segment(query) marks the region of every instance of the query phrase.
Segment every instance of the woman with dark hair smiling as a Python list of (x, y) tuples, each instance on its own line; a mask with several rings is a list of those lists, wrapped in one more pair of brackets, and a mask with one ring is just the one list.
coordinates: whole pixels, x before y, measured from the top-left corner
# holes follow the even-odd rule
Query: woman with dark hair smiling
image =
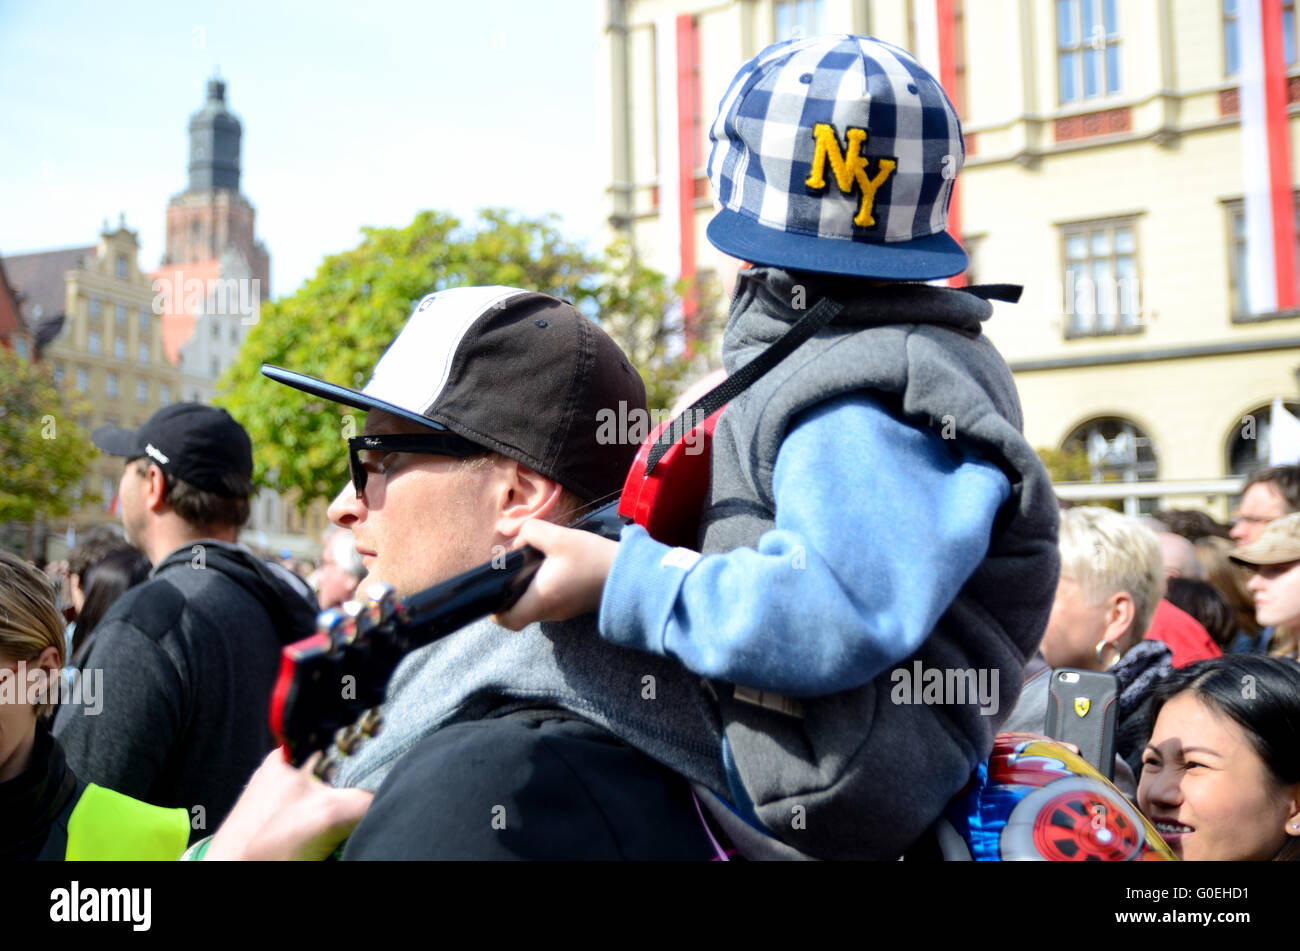
[(1290, 660), (1249, 655), (1230, 655), (1193, 664), (1171, 674), (1153, 691), (1151, 711), (1153, 728), (1143, 756), (1137, 803), (1175, 853), (1184, 860), (1300, 860), (1300, 665)]

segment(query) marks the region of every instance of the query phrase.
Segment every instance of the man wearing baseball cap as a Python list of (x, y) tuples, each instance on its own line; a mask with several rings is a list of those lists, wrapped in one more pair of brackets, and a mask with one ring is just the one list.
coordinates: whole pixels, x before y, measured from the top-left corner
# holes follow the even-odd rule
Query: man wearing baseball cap
[(1257, 621), (1267, 629), (1284, 631), (1284, 637), (1274, 637), (1269, 654), (1300, 659), (1296, 635), (1300, 630), (1300, 513), (1290, 513), (1269, 523), (1253, 541), (1229, 552), (1232, 561), (1254, 568), (1255, 572), (1247, 586), (1255, 597)]
[[(706, 859), (711, 853), (686, 780), (723, 790), (716, 717), (693, 676), (671, 660), (609, 645), (598, 637), (594, 615), (559, 623), (530, 625), (515, 633), (484, 618), (409, 654), (394, 673), (382, 713), (382, 729), (340, 765), (332, 785), (377, 791), (372, 805), (347, 842), (344, 859)], [(360, 392), (272, 366), (264, 374), (317, 396), (369, 411), (362, 434), (349, 440), (350, 482), (329, 507), (332, 521), (351, 531), (368, 572), (367, 583), (386, 582), (404, 597), (478, 566), (507, 551), (529, 518), (565, 523), (579, 506), (618, 494), (638, 446), (600, 437), (602, 413), (645, 411), (644, 383), (615, 342), (567, 302), (512, 287), (446, 289), (422, 298)], [(271, 757), (208, 850), (207, 859), (327, 855), (346, 823), (310, 823), (308, 813), (346, 800)], [(290, 854), (261, 847), (266, 842), (294, 842)], [(303, 842), (297, 833), (305, 829), (324, 837)]]
[[(940, 84), (905, 51), (871, 38), (842, 35), (791, 40), (766, 48), (740, 70), (724, 96), (711, 132), (710, 178), (720, 207), (706, 233), (719, 250), (756, 266), (740, 272), (723, 345), (724, 364), (733, 375), (811, 314), (830, 321), (726, 407), (714, 438), (701, 556), (664, 547), (633, 526), (616, 543), (541, 524), (526, 525), (519, 537), (549, 555), (525, 595), (502, 620), (513, 625), (599, 607), (600, 635), (612, 643), (668, 656), (718, 683), (731, 806), (750, 823), (797, 850), (822, 858), (895, 858), (929, 826), (991, 748), (997, 726), (1013, 706), (1049, 615), (1059, 574), (1056, 507), (1047, 473), (1023, 437), (1020, 405), (1010, 371), (981, 331), (1002, 288), (973, 293), (921, 283), (959, 274), (968, 264), (964, 250), (946, 231), (948, 201), (965, 153), (959, 121)], [(927, 700), (909, 685), (927, 671), (988, 676), (996, 685), (986, 703), (940, 691)]]
[(135, 431), (104, 425), (91, 434), (97, 448), (126, 460), (118, 493), (127, 540), (142, 550), (154, 566), (148, 580), (120, 597), (98, 625), (82, 670), (102, 671), (103, 697), (60, 707), (54, 729), (73, 769), (83, 778), (155, 805), (189, 809), (194, 836), (203, 836), (222, 820), (273, 743), (265, 716), (278, 667), (281, 647), (311, 632), (315, 612), (303, 584), (236, 543), (239, 528), (248, 518), (253, 462), (248, 433), (223, 409), (183, 402), (158, 411)]

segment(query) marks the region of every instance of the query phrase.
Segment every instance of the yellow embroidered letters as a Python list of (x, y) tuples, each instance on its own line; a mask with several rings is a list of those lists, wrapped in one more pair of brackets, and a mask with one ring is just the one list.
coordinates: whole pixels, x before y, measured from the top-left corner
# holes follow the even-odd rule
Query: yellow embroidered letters
[(872, 210), (876, 192), (896, 168), (896, 160), (888, 158), (878, 158), (876, 175), (869, 178), (867, 172), (868, 158), (860, 153), (868, 135), (865, 129), (849, 127), (847, 131), (847, 150), (842, 152), (837, 133), (829, 123), (817, 123), (813, 130), (816, 146), (810, 174), (804, 184), (817, 191), (826, 187), (824, 173), (828, 158), (837, 185), (842, 193), (851, 194), (855, 182), (861, 190), (860, 206), (853, 224), (868, 228), (876, 224)]

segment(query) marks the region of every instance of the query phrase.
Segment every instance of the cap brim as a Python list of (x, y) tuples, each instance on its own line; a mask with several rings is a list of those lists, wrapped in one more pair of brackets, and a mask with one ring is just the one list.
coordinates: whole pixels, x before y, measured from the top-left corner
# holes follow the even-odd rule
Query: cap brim
[(111, 455), (126, 457), (144, 455), (139, 443), (138, 430), (128, 430), (112, 425), (104, 425), (95, 429), (91, 436), (92, 443), (100, 450)]
[(438, 431), (446, 431), (447, 427), (419, 413), (367, 395), (359, 391), (327, 382), (265, 363), (261, 368), (261, 372), (270, 379), (302, 391), (337, 403), (365, 410), (380, 410)]
[(877, 243), (843, 240), (788, 233), (765, 227), (743, 214), (725, 209), (718, 212), (705, 230), (709, 239), (720, 251), (750, 263), (796, 270), (889, 280), (933, 280), (953, 276), (967, 269), (969, 258), (958, 242), (945, 232), (903, 242)]
[(1248, 546), (1238, 551), (1228, 553), (1229, 559), (1234, 562), (1252, 567), (1286, 564), (1291, 562), (1300, 561), (1300, 550), (1294, 550), (1281, 552), (1275, 551), (1252, 551), (1252, 547)]

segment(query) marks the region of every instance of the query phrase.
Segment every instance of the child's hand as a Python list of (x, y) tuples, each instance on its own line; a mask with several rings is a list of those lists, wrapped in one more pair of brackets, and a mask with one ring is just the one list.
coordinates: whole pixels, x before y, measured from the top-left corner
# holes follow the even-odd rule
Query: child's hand
[(529, 544), (543, 552), (546, 557), (520, 600), (507, 611), (494, 616), (495, 623), (518, 631), (532, 622), (547, 620), (565, 620), (598, 609), (605, 581), (618, 550), (618, 542), (600, 537), (592, 533), (534, 519), (523, 525), (516, 540), (516, 547)]

